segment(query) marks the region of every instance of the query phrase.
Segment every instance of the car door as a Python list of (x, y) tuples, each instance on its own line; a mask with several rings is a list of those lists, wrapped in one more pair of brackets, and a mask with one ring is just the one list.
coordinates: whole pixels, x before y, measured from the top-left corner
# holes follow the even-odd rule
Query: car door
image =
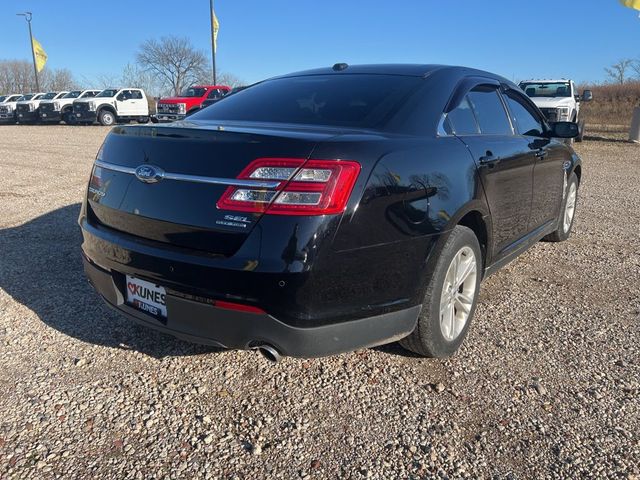
[(131, 109), (129, 115), (140, 116), (144, 116), (148, 115), (148, 105), (142, 94), (141, 90), (131, 90)]
[(446, 114), (454, 133), (466, 144), (474, 158), (483, 187), (492, 219), (492, 249), (491, 256), (494, 262), (507, 255), (527, 233), (531, 206), (533, 169), (535, 159), (525, 140), (515, 135), (503, 102), (498, 91), (499, 85), (478, 85), (470, 90), (464, 97), (457, 108)]
[(554, 224), (558, 217), (563, 195), (565, 176), (564, 162), (568, 150), (566, 146), (548, 137), (548, 130), (544, 120), (537, 110), (525, 96), (516, 90), (510, 89), (505, 92), (504, 97), (508, 106), (512, 120), (519, 136), (526, 141), (535, 158), (533, 178), (532, 204), (528, 230), (532, 231), (543, 228), (549, 224)]
[(133, 112), (132, 95), (131, 90), (123, 90), (116, 96), (117, 108), (118, 116), (128, 116), (133, 115), (132, 110)]

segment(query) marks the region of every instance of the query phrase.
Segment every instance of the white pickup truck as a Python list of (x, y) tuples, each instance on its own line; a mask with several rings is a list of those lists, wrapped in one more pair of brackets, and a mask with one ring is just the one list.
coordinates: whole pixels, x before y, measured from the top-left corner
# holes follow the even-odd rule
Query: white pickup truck
[(46, 123), (53, 122), (58, 123), (62, 120), (67, 124), (72, 123), (73, 119), (72, 111), (73, 107), (73, 103), (76, 99), (83, 98), (91, 98), (96, 96), (101, 90), (74, 90), (63, 95), (54, 100), (45, 100), (41, 101), (38, 111), (40, 123)]
[(8, 95), (2, 97), (0, 101), (0, 123), (15, 123), (15, 111), (17, 102), (23, 98), (23, 94), (14, 94)]
[(73, 102), (73, 111), (74, 121), (78, 123), (91, 124), (96, 121), (105, 126), (111, 126), (118, 122), (127, 122), (132, 120), (136, 120), (140, 123), (147, 123), (149, 120), (149, 107), (147, 98), (143, 90), (138, 88), (108, 88), (101, 91), (93, 98), (82, 98), (78, 99)]
[(565, 79), (558, 79), (556, 80), (529, 80), (520, 82), (519, 86), (532, 100), (540, 109), (549, 122), (568, 121), (578, 123), (579, 129), (579, 134), (575, 141), (581, 142), (584, 136), (585, 126), (584, 121), (580, 116), (580, 102), (590, 102), (593, 98), (591, 90), (585, 90), (580, 96), (573, 81)]
[(22, 100), (18, 101), (16, 107), (16, 121), (19, 123), (36, 123), (39, 118), (39, 112), (38, 112), (40, 104), (43, 100), (53, 100), (61, 97), (68, 93), (66, 90), (62, 92), (53, 92), (43, 93), (25, 95)]

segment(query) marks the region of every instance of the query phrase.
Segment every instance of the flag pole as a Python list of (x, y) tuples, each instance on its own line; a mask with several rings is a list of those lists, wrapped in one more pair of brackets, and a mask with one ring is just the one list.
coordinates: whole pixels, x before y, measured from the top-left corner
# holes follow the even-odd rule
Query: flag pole
[(33, 64), (35, 77), (36, 92), (40, 92), (39, 82), (36, 61), (35, 52), (33, 42), (32, 27), (31, 29), (32, 12), (25, 12), (17, 14), (19, 16), (24, 16), (28, 24), (29, 33), (31, 48)]
[(216, 55), (215, 48), (214, 15), (214, 9), (213, 0), (210, 0), (210, 12), (211, 34), (211, 41), (212, 63), (212, 67), (213, 85), (217, 85), (216, 70)]

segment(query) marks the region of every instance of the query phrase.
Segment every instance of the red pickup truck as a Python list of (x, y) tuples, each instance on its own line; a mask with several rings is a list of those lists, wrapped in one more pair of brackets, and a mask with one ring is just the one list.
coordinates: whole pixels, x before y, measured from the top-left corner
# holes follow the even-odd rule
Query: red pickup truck
[(179, 96), (173, 97), (161, 98), (157, 104), (157, 113), (151, 116), (152, 122), (170, 122), (183, 119), (190, 114), (199, 110), (201, 105), (205, 100), (220, 98), (228, 93), (231, 89), (230, 87), (221, 85), (198, 85), (187, 88)]

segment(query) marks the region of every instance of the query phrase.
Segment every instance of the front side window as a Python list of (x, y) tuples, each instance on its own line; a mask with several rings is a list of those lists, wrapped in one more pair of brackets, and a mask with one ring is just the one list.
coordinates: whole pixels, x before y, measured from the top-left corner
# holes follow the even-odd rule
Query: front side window
[(474, 111), (481, 133), (489, 135), (512, 135), (512, 130), (503, 104), (495, 87), (479, 86), (473, 89), (468, 93), (467, 97)]
[(216, 99), (222, 96), (220, 89), (211, 89), (207, 96), (208, 99)]
[(518, 94), (512, 91), (508, 91), (505, 96), (512, 118), (512, 120), (517, 130), (521, 135), (528, 136), (543, 136), (545, 130), (542, 121), (539, 120), (538, 117), (529, 105), (521, 99), (520, 99)]

